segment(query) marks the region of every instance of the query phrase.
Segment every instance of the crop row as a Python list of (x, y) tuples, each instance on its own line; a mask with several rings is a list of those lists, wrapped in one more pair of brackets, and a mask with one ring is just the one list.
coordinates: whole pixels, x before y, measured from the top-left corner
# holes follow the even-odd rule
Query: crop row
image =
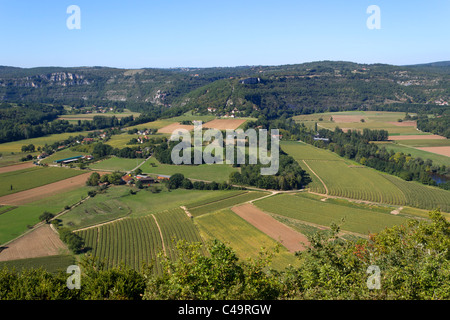
[(210, 198), (198, 201), (192, 202), (185, 206), (189, 209), (193, 209), (193, 208), (209, 204), (215, 202), (223, 200), (240, 195), (246, 193), (247, 193), (247, 191), (239, 190), (234, 190), (232, 191), (228, 191), (224, 194), (220, 194), (219, 196), (211, 197)]
[(419, 208), (424, 209), (432, 210), (438, 208), (445, 212), (450, 212), (450, 191), (445, 190), (434, 187), (427, 186), (417, 183), (419, 182), (405, 181), (399, 178), (393, 176), (385, 175), (385, 178), (390, 181), (398, 187), (404, 194), (407, 200), (407, 205)]
[(252, 191), (233, 197), (219, 201), (218, 201), (201, 206), (189, 210), (193, 216), (197, 216), (226, 208), (255, 199), (262, 197), (267, 194), (264, 192), (257, 192)]
[(176, 243), (171, 240), (179, 240), (183, 239), (191, 242), (202, 241), (193, 223), (186, 215), (182, 209), (173, 209), (152, 215), (138, 218), (128, 218), (101, 226), (77, 232), (85, 240), (85, 246), (91, 251), (94, 256), (105, 262), (108, 267), (112, 267), (124, 264), (133, 268), (137, 269), (141, 268), (144, 262), (148, 263), (155, 262), (156, 273), (161, 271), (161, 267), (158, 262), (157, 255), (163, 251), (163, 247), (168, 255), (172, 256), (173, 247)]

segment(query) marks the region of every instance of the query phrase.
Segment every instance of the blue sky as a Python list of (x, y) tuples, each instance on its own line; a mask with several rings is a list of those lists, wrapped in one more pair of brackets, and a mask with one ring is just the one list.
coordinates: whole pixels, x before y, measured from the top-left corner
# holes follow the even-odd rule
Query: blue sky
[[(384, 63), (400, 65), (450, 60), (450, 0), (407, 1), (393, 0), (275, 0), (245, 0), (235, 1), (199, 0), (95, 1), (73, 0), (0, 0), (0, 65), (26, 67), (49, 66), (105, 66), (125, 68), (160, 67), (196, 67), (291, 64), (323, 60), (340, 60), (364, 63)], [(70, 5), (78, 5), (81, 11), (81, 30), (69, 30), (65, 24), (70, 15), (65, 12)], [(365, 24), (370, 15), (366, 11), (369, 5), (378, 5), (381, 11), (381, 30), (370, 30)]]

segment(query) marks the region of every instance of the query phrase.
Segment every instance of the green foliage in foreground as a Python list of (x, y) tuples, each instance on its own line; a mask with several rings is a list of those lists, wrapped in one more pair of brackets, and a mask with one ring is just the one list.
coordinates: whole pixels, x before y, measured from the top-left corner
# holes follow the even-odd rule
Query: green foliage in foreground
[[(450, 223), (436, 210), (430, 213), (431, 220), (410, 220), (406, 225), (393, 227), (371, 236), (368, 240), (344, 241), (338, 238), (339, 226), (333, 225), (330, 233), (317, 233), (310, 238), (311, 248), (299, 254), (301, 265), (297, 268), (291, 267), (279, 272), (269, 268), (274, 252), (262, 250), (258, 258), (241, 261), (230, 247), (216, 240), (207, 244), (178, 242), (176, 260), (161, 255), (163, 274), (153, 275), (150, 267), (141, 273), (126, 267), (107, 269), (97, 260), (88, 256), (81, 262), (81, 289), (68, 290), (66, 286), (67, 274), (61, 273), (53, 275), (41, 269), (17, 272), (6, 269), (0, 270), (0, 299), (199, 299), (205, 300), (216, 299), (402, 299), (413, 300), (450, 298)], [(369, 266), (377, 266), (380, 270), (380, 289), (369, 289), (367, 285), (371, 276), (367, 271)]]

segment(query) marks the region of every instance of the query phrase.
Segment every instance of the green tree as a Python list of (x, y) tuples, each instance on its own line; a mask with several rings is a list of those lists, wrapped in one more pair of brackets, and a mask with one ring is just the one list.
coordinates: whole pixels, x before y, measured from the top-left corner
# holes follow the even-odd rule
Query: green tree
[(263, 250), (258, 258), (246, 262), (240, 261), (235, 252), (229, 247), (215, 239), (206, 245), (207, 254), (205, 254), (201, 243), (188, 243), (184, 240), (176, 243), (176, 252), (177, 260), (161, 255), (163, 271), (161, 276), (150, 277), (143, 298), (148, 299), (199, 299), (203, 300), (222, 299), (275, 299), (279, 295), (282, 285), (277, 282), (277, 277), (273, 274), (265, 272), (265, 268), (270, 264), (272, 254)]
[(192, 183), (189, 179), (185, 178), (184, 178), (182, 182), (182, 183), (181, 187), (185, 189), (191, 189), (193, 188), (193, 184)]
[(55, 215), (47, 211), (46, 211), (44, 212), (39, 216), (39, 220), (41, 221), (45, 221), (46, 223), (50, 223), (49, 222), (54, 216)]
[(171, 189), (176, 189), (182, 186), (183, 181), (185, 177), (184, 176), (184, 175), (180, 173), (176, 173), (170, 176), (168, 183), (168, 187)]
[(100, 178), (100, 174), (97, 172), (93, 172), (89, 177), (87, 181), (86, 180), (86, 185), (89, 186), (97, 186), (99, 184)]

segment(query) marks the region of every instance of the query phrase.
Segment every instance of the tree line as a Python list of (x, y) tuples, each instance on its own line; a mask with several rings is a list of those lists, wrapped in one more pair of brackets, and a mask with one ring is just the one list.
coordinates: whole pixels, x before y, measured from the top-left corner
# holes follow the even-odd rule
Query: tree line
[(446, 114), (433, 118), (425, 117), (417, 119), (417, 128), (422, 131), (429, 132), (446, 137), (448, 140), (450, 137), (450, 114)]

